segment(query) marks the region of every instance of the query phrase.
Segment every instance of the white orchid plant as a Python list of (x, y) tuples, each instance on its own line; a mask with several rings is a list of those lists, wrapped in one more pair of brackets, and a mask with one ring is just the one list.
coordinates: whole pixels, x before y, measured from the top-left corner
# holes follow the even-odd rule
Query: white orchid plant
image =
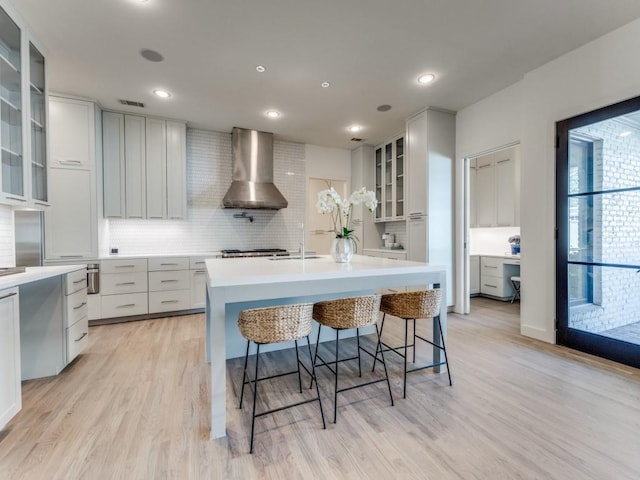
[(338, 192), (332, 187), (318, 193), (318, 200), (316, 204), (316, 210), (322, 214), (331, 214), (333, 225), (333, 229), (337, 238), (353, 238), (357, 239), (353, 234), (354, 230), (351, 227), (351, 217), (353, 206), (363, 204), (370, 212), (374, 212), (378, 204), (374, 191), (369, 191), (364, 187), (354, 191), (347, 199), (342, 199)]

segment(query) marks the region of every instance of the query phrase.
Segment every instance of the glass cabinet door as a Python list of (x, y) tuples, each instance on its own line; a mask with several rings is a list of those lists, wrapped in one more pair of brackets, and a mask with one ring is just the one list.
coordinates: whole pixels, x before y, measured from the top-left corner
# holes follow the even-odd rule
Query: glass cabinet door
[(43, 55), (30, 42), (30, 96), (31, 118), (31, 176), (32, 188), (31, 195), (34, 200), (47, 201), (46, 166), (46, 160), (47, 156), (46, 147), (45, 71), (45, 60)]
[(384, 177), (385, 191), (383, 215), (386, 218), (393, 216), (393, 166), (392, 168), (393, 160), (393, 143), (387, 143), (385, 146), (385, 154)]
[(382, 192), (383, 194), (382, 185), (383, 180), (382, 161), (382, 148), (377, 148), (375, 151), (375, 192), (378, 203), (375, 213), (375, 219), (380, 221), (383, 217), (382, 212), (383, 199)]
[(24, 181), (24, 171), (22, 145), (23, 141), (22, 129), (21, 66), (21, 31), (2, 8), (0, 9), (0, 119), (1, 123), (0, 138), (0, 147), (2, 152), (1, 189), (4, 199), (25, 202)]
[(395, 160), (396, 158), (395, 173), (395, 208), (394, 217), (404, 217), (404, 138), (402, 137), (397, 139), (395, 143), (396, 150)]

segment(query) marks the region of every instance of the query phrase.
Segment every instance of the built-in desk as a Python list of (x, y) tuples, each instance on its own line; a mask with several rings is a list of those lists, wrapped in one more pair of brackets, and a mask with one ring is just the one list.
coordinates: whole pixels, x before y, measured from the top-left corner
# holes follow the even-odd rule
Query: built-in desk
[[(389, 287), (438, 285), (444, 290), (446, 286), (446, 271), (444, 266), (431, 266), (423, 263), (355, 255), (349, 264), (336, 264), (329, 255), (304, 260), (282, 257), (281, 261), (268, 258), (243, 258), (232, 261), (225, 259), (207, 259), (206, 346), (207, 358), (211, 363), (211, 439), (226, 436), (226, 413), (227, 403), (226, 380), (226, 359), (243, 355), (242, 344), (238, 347), (237, 313), (244, 308), (317, 301), (332, 298), (341, 298)], [(442, 302), (440, 318), (446, 337), (447, 302)], [(433, 355), (434, 363), (440, 363), (440, 349), (434, 348)], [(438, 341), (439, 335), (435, 333), (434, 338)], [(442, 295), (446, 299), (446, 290)]]
[(519, 276), (520, 272), (520, 256), (480, 255), (480, 294), (486, 296), (506, 301), (511, 299), (514, 293), (513, 286), (510, 280), (511, 276)]

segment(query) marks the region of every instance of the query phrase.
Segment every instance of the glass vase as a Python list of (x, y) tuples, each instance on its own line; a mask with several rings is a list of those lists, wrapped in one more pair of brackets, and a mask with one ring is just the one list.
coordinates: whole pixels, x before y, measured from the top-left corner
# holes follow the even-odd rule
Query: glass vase
[(333, 258), (336, 263), (346, 263), (350, 262), (355, 250), (354, 239), (346, 237), (348, 238), (335, 238), (332, 243), (330, 252)]

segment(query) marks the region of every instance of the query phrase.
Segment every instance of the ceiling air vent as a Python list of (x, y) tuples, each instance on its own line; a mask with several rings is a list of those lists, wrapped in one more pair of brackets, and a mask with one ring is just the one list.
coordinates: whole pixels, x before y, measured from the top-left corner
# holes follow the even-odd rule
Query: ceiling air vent
[(350, 141), (357, 142), (361, 142), (364, 140), (361, 138), (354, 137), (350, 139), (352, 140)]
[(119, 102), (123, 105), (132, 106), (142, 108), (146, 107), (145, 106), (142, 102), (127, 100), (123, 99), (119, 99)]

